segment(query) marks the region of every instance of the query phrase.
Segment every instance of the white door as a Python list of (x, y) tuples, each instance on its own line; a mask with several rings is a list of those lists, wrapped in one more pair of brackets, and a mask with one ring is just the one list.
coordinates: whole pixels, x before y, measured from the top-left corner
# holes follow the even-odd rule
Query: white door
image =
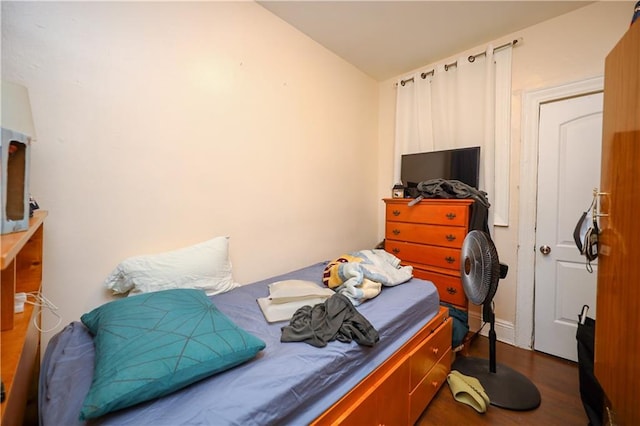
[(536, 232), (534, 349), (577, 362), (576, 338), (577, 318), (584, 304), (589, 306), (589, 316), (595, 317), (596, 305), (597, 262), (592, 262), (593, 274), (587, 271), (585, 256), (580, 255), (573, 238), (574, 228), (582, 213), (589, 208), (593, 197), (593, 189), (599, 187), (602, 131), (602, 92), (548, 103), (540, 105), (538, 182)]

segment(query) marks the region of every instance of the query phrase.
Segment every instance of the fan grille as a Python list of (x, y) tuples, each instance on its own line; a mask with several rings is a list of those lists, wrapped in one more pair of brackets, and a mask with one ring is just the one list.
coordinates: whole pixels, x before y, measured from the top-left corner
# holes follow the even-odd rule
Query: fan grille
[(490, 237), (484, 232), (476, 230), (472, 230), (466, 236), (462, 246), (461, 279), (464, 291), (468, 298), (473, 304), (480, 305), (491, 302), (495, 294), (500, 276), (500, 266), (496, 248)]

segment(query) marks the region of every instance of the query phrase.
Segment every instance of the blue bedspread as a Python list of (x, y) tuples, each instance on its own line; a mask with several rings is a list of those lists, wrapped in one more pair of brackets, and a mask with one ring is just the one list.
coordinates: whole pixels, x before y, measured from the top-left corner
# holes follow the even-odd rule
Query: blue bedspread
[[(268, 295), (268, 283), (287, 279), (302, 279), (321, 283), (325, 262), (211, 297), (214, 304), (243, 328), (266, 342), (266, 348), (254, 359), (242, 365), (197, 383), (173, 394), (104, 416), (88, 424), (121, 425), (176, 425), (180, 424), (229, 425), (307, 424), (328, 408), (397, 349), (439, 311), (439, 297), (432, 283), (415, 278), (397, 287), (385, 287), (379, 296), (357, 307), (379, 332), (381, 340), (373, 347), (363, 347), (354, 342), (349, 344), (333, 341), (322, 349), (303, 343), (280, 343), (281, 328), (287, 322), (267, 323), (255, 299)], [(39, 398), (41, 425), (81, 425), (78, 414), (92, 378), (94, 353), (92, 337), (80, 322), (73, 322), (50, 340), (41, 368)]]

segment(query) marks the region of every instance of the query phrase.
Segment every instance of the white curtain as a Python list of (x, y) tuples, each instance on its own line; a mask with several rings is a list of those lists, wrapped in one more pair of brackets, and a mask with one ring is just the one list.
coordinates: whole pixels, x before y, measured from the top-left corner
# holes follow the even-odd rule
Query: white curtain
[(398, 82), (397, 91), (394, 183), (400, 181), (401, 154), (475, 146), (481, 146), (480, 189), (487, 192), (491, 207), (489, 213), (489, 225), (508, 225), (510, 104), (511, 92), (511, 47), (504, 47), (494, 52), (493, 46), (488, 46), (484, 55), (477, 56), (473, 62), (462, 56), (453, 63), (439, 64), (404, 78)]

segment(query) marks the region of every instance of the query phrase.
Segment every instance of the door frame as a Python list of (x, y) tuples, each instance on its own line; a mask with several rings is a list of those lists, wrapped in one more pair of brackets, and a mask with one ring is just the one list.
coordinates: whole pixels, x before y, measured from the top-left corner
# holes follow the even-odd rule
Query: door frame
[(539, 137), (539, 113), (541, 104), (573, 97), (602, 92), (604, 88), (604, 76), (599, 76), (558, 86), (528, 91), (523, 94), (522, 109), (522, 140), (520, 152), (520, 174), (518, 240), (515, 325), (515, 346), (532, 349), (534, 336), (534, 305), (536, 241), (537, 195), (537, 184)]

